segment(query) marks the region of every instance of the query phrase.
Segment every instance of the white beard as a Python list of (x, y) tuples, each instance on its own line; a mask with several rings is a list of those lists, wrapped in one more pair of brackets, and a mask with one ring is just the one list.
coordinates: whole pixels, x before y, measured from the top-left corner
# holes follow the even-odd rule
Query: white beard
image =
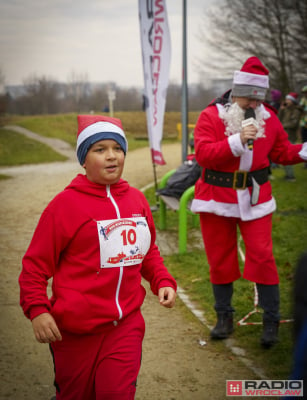
[[(226, 136), (230, 136), (236, 133), (241, 132), (242, 128), (242, 123), (244, 119), (244, 111), (236, 102), (231, 104), (226, 104), (223, 108), (219, 110), (219, 117), (223, 120), (226, 127), (225, 134)], [(265, 128), (265, 108), (261, 105), (255, 108), (255, 118), (259, 126), (258, 131), (256, 136), (257, 138), (265, 136), (264, 132)]]

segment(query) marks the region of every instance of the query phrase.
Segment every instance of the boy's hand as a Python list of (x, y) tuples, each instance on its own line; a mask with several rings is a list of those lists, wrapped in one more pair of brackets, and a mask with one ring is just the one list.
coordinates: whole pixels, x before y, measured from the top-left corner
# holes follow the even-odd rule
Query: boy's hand
[(54, 319), (51, 314), (47, 313), (42, 313), (34, 318), (32, 321), (32, 325), (35, 336), (38, 342), (43, 343), (49, 343), (54, 342), (57, 340), (63, 340), (60, 332)]
[(160, 304), (164, 306), (164, 307), (171, 308), (175, 305), (176, 294), (175, 290), (171, 287), (162, 287), (164, 288), (160, 288), (158, 294)]

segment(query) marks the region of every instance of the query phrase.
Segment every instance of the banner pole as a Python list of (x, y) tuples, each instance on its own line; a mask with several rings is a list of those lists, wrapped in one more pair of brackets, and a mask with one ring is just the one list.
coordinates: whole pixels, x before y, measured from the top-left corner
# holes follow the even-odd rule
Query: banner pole
[(186, 34), (187, 29), (186, 6), (186, 0), (183, 0), (183, 41), (182, 46), (183, 44), (182, 53), (183, 57), (182, 62), (182, 108), (181, 112), (182, 130), (182, 163), (187, 159), (188, 143), (188, 133), (187, 129), (188, 125), (188, 99), (187, 76), (187, 32)]
[(156, 204), (155, 206), (151, 206), (151, 211), (157, 211), (159, 208), (160, 203), (159, 202), (159, 198), (157, 193), (158, 187), (157, 177), (156, 168), (156, 164), (154, 163), (152, 163), (153, 167), (154, 180), (155, 192), (156, 200)]

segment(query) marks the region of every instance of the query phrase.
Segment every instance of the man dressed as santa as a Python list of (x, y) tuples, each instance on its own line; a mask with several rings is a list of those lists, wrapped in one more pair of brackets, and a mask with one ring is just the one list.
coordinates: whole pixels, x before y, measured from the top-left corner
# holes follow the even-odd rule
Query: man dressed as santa
[(232, 90), (213, 102), (200, 114), (194, 133), (196, 160), (203, 169), (201, 178), (196, 182), (195, 197), (192, 204), (192, 211), (200, 214), (200, 223), (205, 249), (210, 267), (210, 278), (213, 288), (217, 318), (217, 323), (211, 332), (211, 337), (215, 339), (226, 339), (233, 331), (233, 314), (234, 310), (232, 306), (233, 282), (241, 277), (239, 266), (237, 246), (237, 227), (239, 229), (245, 245), (245, 261), (243, 278), (256, 283), (259, 299), (259, 305), (263, 310), (263, 330), (260, 342), (263, 347), (269, 348), (278, 341), (279, 311), (279, 278), (272, 250), (272, 213), (277, 209), (268, 177), (270, 161), (277, 164), (289, 165), (307, 161), (307, 144), (291, 144), (285, 131), (274, 111), (263, 103), (269, 84), (269, 72), (257, 57), (249, 57), (243, 65), (240, 71), (235, 71)]

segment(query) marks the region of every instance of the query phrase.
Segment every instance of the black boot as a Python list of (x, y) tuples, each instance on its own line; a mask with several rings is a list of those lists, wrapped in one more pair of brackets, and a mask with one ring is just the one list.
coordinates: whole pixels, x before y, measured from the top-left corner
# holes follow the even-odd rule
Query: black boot
[(280, 315), (279, 312), (279, 285), (266, 285), (257, 283), (257, 288), (259, 296), (259, 306), (264, 309), (263, 320), (263, 330), (262, 335), (260, 341), (261, 345), (265, 348), (269, 348), (278, 342), (278, 331)]
[(279, 321), (270, 320), (265, 318), (263, 318), (263, 330), (262, 335), (260, 341), (261, 345), (265, 348), (270, 348), (275, 344), (278, 342), (278, 335)]
[(233, 325), (233, 312), (229, 312), (219, 311), (221, 312), (217, 312), (217, 322), (215, 327), (211, 330), (210, 335), (212, 339), (225, 339), (229, 337), (229, 336), (233, 331), (234, 330)]

